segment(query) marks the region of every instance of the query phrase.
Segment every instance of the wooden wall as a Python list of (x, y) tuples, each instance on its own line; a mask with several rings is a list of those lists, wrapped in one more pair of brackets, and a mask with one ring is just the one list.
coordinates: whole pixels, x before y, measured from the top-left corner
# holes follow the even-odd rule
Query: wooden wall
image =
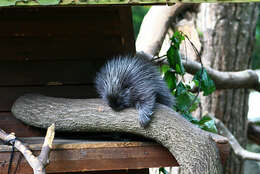
[(26, 93), (38, 93), (51, 96), (75, 98), (84, 98), (97, 97), (96, 91), (93, 87), (93, 82), (96, 72), (104, 62), (105, 60), (114, 55), (134, 53), (135, 50), (130, 7), (62, 7), (58, 8), (52, 7), (25, 7), (21, 8), (1, 8), (0, 11), (0, 108), (0, 127), (8, 132), (13, 131), (18, 136), (39, 136), (42, 132), (25, 125), (13, 117), (10, 112), (12, 104), (18, 97)]

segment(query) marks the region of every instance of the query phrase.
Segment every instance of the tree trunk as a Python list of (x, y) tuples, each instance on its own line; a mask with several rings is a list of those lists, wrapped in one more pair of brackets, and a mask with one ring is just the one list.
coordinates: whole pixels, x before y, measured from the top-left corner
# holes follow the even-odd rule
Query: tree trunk
[[(251, 67), (251, 57), (253, 49), (255, 34), (255, 30), (258, 13), (257, 5), (254, 3), (248, 3), (244, 4), (201, 4), (201, 10), (198, 14), (197, 19), (197, 26), (203, 35), (202, 38), (202, 46), (203, 50), (202, 55), (202, 60), (205, 66), (209, 66), (217, 70), (226, 71), (238, 71), (247, 69)], [(248, 103), (249, 91), (246, 89), (232, 89), (228, 90), (215, 91), (211, 96), (205, 97), (201, 97), (201, 108), (200, 113), (208, 112), (213, 114), (224, 122), (228, 128), (237, 139), (242, 146), (245, 146), (247, 142), (247, 121)], [(224, 169), (225, 173), (232, 174), (243, 174), (243, 160), (236, 158), (232, 150)]]

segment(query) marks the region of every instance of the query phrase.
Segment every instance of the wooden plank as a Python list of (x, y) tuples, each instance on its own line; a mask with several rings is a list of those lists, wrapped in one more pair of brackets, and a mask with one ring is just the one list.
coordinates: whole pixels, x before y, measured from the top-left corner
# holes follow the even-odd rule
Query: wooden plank
[(0, 112), (3, 111), (10, 111), (11, 107), (14, 102), (18, 97), (27, 93), (37, 93), (49, 96), (58, 97), (79, 98), (94, 98), (98, 97), (96, 90), (92, 87), (94, 86), (81, 85), (83, 86), (45, 86), (25, 87), (0, 87), (0, 94), (1, 98), (0, 103)]
[(1, 76), (0, 81), (0, 87), (9, 86), (31, 86), (48, 85), (54, 82), (60, 85), (93, 84), (95, 77), (96, 73), (105, 62), (105, 60), (100, 60), (96, 60), (64, 61), (0, 61), (0, 72)]
[[(86, 142), (82, 141), (80, 144), (85, 144), (89, 145), (88, 148), (68, 149), (63, 149), (57, 144), (54, 148), (51, 153), (50, 158), (51, 163), (47, 167), (47, 173), (66, 172), (92, 171), (109, 170), (136, 169), (140, 169), (153, 167), (170, 166), (174, 166), (178, 165), (174, 157), (170, 153), (167, 149), (157, 144), (152, 143), (136, 142), (102, 142), (103, 141), (95, 142)], [(2, 163), (0, 166), (0, 174), (6, 174), (8, 166), (8, 162), (10, 152), (6, 152), (2, 151), (0, 154), (0, 158)], [(18, 169), (17, 174), (23, 174), (32, 173), (32, 169), (28, 165), (24, 158), (22, 159)], [(15, 152), (13, 167), (16, 165), (19, 153)], [(34, 150), (34, 154), (39, 154), (39, 150)], [(98, 146), (101, 142), (103, 146)], [(114, 144), (114, 146), (110, 146)]]
[(46, 132), (47, 131), (43, 130), (26, 125), (19, 120), (14, 117), (10, 112), (0, 112), (0, 128), (6, 132), (9, 133), (14, 132), (17, 137), (26, 137), (41, 136), (45, 136)]
[(5, 38), (7, 37), (0, 37), (3, 42), (0, 43), (0, 47), (1, 55), (0, 60), (64, 60), (91, 59), (109, 57), (113, 55), (121, 54), (123, 53), (121, 43), (121, 37), (118, 35), (109, 35), (99, 34), (96, 32), (92, 33), (89, 33), (89, 36), (66, 36), (34, 37), (30, 37), (20, 36)]
[[(131, 11), (130, 7), (119, 7), (115, 8), (103, 7), (73, 8), (69, 7), (59, 8), (48, 8), (17, 8), (11, 9), (5, 8), (0, 10), (0, 25), (5, 27), (1, 29), (0, 38), (2, 41), (0, 44), (1, 55), (0, 60), (42, 60), (49, 59), (53, 60), (62, 59), (77, 59), (96, 58), (113, 55), (132, 52), (134, 51), (134, 40), (131, 19)], [(121, 31), (122, 27), (126, 29)], [(124, 16), (122, 21), (122, 15)], [(122, 39), (124, 43), (122, 45)]]
[(134, 32), (132, 18), (132, 13), (130, 8), (128, 7), (124, 7), (126, 8), (119, 8), (119, 14), (121, 26), (120, 24), (119, 28), (120, 26), (121, 38), (122, 46), (125, 53), (135, 53), (135, 40), (133, 39), (128, 39), (131, 38), (135, 38), (134, 36)]
[[(76, 172), (72, 174), (76, 174), (149, 174), (149, 170), (148, 168), (146, 169), (137, 169), (117, 170), (101, 171), (97, 171), (81, 172)], [(58, 173), (61, 174), (70, 174), (72, 173)]]
[(59, 18), (64, 21), (65, 20), (74, 18), (71, 16), (77, 16), (80, 18), (85, 17), (89, 17), (91, 21), (91, 19), (96, 20), (96, 19), (105, 20), (113, 18), (117, 18), (117, 12), (120, 7), (92, 7), (83, 7), (77, 6), (79, 7), (73, 7), (63, 6), (63, 8), (58, 8), (48, 6), (50, 7), (40, 7), (30, 8), (26, 7), (12, 8), (1, 8), (0, 12), (0, 20), (5, 19), (10, 20), (8, 19), (17, 20), (23, 19), (25, 18), (33, 20), (38, 19), (43, 19), (46, 17), (50, 20), (54, 20), (58, 18)]
[[(47, 18), (48, 16), (44, 18), (36, 18), (32, 20), (24, 18), (20, 19), (5, 18), (1, 19), (1, 14), (0, 17), (0, 24), (5, 26), (5, 28), (1, 29), (1, 33), (0, 36), (44, 36), (48, 37), (55, 36), (65, 36), (63, 35), (69, 36), (73, 35), (84, 36), (88, 36), (92, 32), (96, 32), (102, 34), (113, 35), (117, 35), (121, 32), (118, 29), (120, 22), (115, 19), (107, 17), (103, 17), (101, 20), (96, 17), (89, 19), (89, 16), (84, 17), (72, 15), (69, 17), (65, 16), (61, 16), (60, 18), (55, 19), (55, 16)], [(31, 26), (36, 26), (40, 28), (36, 30), (32, 30)]]
[(61, 36), (65, 35), (72, 36), (81, 36), (90, 35), (91, 32), (97, 31), (97, 33), (113, 34), (116, 35), (121, 32), (119, 30), (120, 23), (118, 13), (119, 8), (100, 7), (78, 8), (65, 7), (63, 8), (29, 8), (1, 9), (0, 14), (0, 24), (6, 26), (1, 29), (0, 37), (1, 36)]

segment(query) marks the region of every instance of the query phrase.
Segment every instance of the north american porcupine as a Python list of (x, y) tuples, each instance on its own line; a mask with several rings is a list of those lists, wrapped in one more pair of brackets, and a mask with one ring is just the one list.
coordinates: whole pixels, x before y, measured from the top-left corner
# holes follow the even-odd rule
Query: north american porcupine
[(161, 77), (158, 67), (154, 66), (150, 61), (142, 56), (118, 56), (108, 61), (101, 69), (97, 74), (95, 81), (97, 91), (102, 99), (115, 111), (119, 111), (125, 108), (132, 107), (136, 107), (139, 112), (139, 119), (140, 125), (144, 127), (147, 126), (150, 121), (156, 102), (172, 107), (175, 102), (175, 100), (167, 86), (165, 82)]

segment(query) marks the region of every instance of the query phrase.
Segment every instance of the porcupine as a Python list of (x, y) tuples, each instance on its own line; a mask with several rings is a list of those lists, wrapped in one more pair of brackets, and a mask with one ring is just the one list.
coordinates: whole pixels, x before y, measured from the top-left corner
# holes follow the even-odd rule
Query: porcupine
[(101, 69), (97, 74), (95, 81), (97, 91), (102, 99), (115, 111), (120, 111), (126, 108), (131, 107), (136, 107), (139, 113), (139, 122), (142, 127), (147, 126), (150, 121), (154, 110), (155, 104), (157, 102), (165, 105), (171, 107), (175, 104), (175, 100), (170, 91), (166, 83), (162, 78), (159, 71), (159, 68), (146, 58), (142, 56), (118, 56), (108, 61)]

